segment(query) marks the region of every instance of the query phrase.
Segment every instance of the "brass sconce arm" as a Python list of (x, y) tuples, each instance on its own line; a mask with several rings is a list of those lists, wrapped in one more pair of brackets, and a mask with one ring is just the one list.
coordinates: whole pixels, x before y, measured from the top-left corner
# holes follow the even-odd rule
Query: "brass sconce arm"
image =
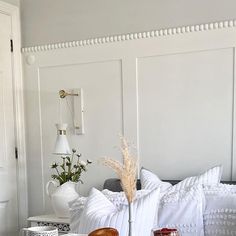
[[(79, 135), (84, 134), (84, 127), (83, 114), (84, 110), (83, 105), (83, 92), (82, 88), (74, 88), (76, 89), (72, 89), (67, 92), (64, 90), (63, 89), (59, 91), (59, 98), (60, 96), (59, 103), (60, 101), (59, 105), (62, 101), (60, 100), (65, 98), (68, 96), (74, 96), (68, 101), (66, 100), (68, 108), (69, 108), (73, 122), (73, 125), (75, 129), (75, 133)], [(61, 104), (60, 106), (60, 118), (61, 116)]]
[(60, 98), (65, 98), (67, 96), (79, 96), (79, 94), (77, 94), (69, 93), (64, 90), (60, 90), (59, 93)]

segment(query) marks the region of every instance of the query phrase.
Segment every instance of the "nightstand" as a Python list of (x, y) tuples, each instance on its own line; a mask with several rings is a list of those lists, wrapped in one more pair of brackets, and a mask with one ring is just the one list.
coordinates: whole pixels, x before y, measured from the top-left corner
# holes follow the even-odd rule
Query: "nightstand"
[(69, 218), (59, 218), (54, 215), (39, 215), (41, 216), (36, 216), (30, 217), (27, 219), (30, 224), (30, 226), (54, 226), (58, 228), (59, 234), (60, 235), (64, 234), (69, 232), (70, 228), (69, 227), (70, 221), (69, 223)]

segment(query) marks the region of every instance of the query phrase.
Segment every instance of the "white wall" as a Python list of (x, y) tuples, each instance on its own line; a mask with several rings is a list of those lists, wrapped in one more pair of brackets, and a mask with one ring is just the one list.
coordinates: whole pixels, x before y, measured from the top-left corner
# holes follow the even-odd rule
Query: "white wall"
[[(84, 94), (84, 112), (85, 134), (77, 136), (73, 134), (71, 117), (65, 101), (63, 101), (63, 120), (70, 125), (68, 136), (72, 147), (78, 148), (85, 158), (93, 159), (94, 163), (84, 177), (85, 184), (80, 187), (80, 192), (86, 195), (92, 186), (101, 188), (105, 179), (115, 176), (110, 170), (98, 164), (97, 160), (102, 156), (109, 156), (119, 159), (120, 155), (118, 149), (114, 147), (118, 144), (117, 133), (123, 133), (136, 145), (140, 165), (153, 170), (162, 178), (169, 179), (182, 179), (187, 176), (197, 174), (215, 165), (220, 164), (224, 166), (223, 178), (227, 180), (236, 179), (236, 129), (235, 76), (236, 21), (225, 24), (200, 26), (169, 31), (150, 32), (139, 39), (130, 40), (138, 35), (123, 36), (119, 38), (103, 38), (100, 43), (93, 41), (86, 41), (89, 45), (80, 46), (73, 44), (60, 44), (42, 48), (38, 47), (26, 49), (23, 57), (25, 73), (28, 163), (29, 203), (30, 216), (50, 212), (50, 204), (49, 199), (45, 194), (45, 186), (51, 175), (50, 164), (59, 158), (52, 154), (56, 133), (55, 124), (58, 120), (58, 90), (63, 89), (83, 88)], [(164, 36), (155, 37), (156, 34)]]
[(232, 19), (236, 18), (236, 0), (141, 0), (49, 0), (22, 0), (22, 20), (23, 46), (37, 45), (56, 42), (91, 38), (100, 36), (113, 35), (124, 33), (137, 32), (174, 26), (202, 23), (228, 19)]
[[(223, 163), (225, 168), (224, 179), (229, 179), (236, 174), (235, 158), (232, 121), (233, 105), (232, 97), (233, 85), (233, 49), (235, 45), (235, 34), (224, 34), (224, 28), (219, 34), (214, 31), (205, 34), (199, 33), (199, 44), (195, 37), (197, 33), (163, 37), (153, 40), (149, 39), (83, 47), (56, 50), (25, 54), (25, 79), (27, 91), (26, 103), (27, 113), (28, 171), (29, 177), (29, 205), (30, 215), (42, 214), (50, 211), (49, 201), (44, 191), (46, 182), (50, 179), (50, 163), (57, 158), (51, 154), (55, 138), (54, 124), (57, 118), (57, 91), (62, 88), (66, 89), (83, 87), (85, 91), (85, 104), (89, 110), (85, 118), (85, 135), (77, 137), (72, 136), (70, 140), (73, 146), (79, 148), (85, 158), (97, 159), (102, 155), (120, 156), (114, 147), (118, 142), (117, 133), (124, 131), (138, 146), (142, 164), (158, 173), (163, 178), (183, 178), (190, 174), (195, 174), (215, 164)], [(133, 32), (137, 32), (166, 27), (202, 23), (236, 18), (236, 0), (230, 0), (128, 0), (22, 0), (22, 24), (23, 46), (27, 46), (82, 39)], [(111, 172), (95, 163), (86, 176), (86, 183), (80, 190), (86, 194), (91, 186), (101, 187), (104, 179), (112, 176)], [(27, 64), (28, 55), (33, 55), (37, 58), (33, 65)], [(171, 93), (176, 77), (180, 82), (175, 84), (178, 90)], [(164, 89), (156, 95), (155, 87)], [(167, 105), (171, 105), (169, 109), (169, 115), (165, 114)], [(213, 63), (202, 63), (207, 58)], [(179, 112), (188, 110), (187, 114)], [(165, 93), (172, 96), (166, 98)], [(193, 113), (197, 119), (192, 119)], [(203, 97), (199, 100), (203, 90)], [(207, 104), (203, 103), (211, 98)], [(193, 89), (198, 86), (198, 91)], [(137, 91), (137, 85), (141, 86)], [(185, 94), (180, 93), (183, 89)], [(189, 96), (186, 101), (185, 96)]]
[(0, 0), (4, 2), (5, 2), (18, 6), (20, 5), (20, 0)]

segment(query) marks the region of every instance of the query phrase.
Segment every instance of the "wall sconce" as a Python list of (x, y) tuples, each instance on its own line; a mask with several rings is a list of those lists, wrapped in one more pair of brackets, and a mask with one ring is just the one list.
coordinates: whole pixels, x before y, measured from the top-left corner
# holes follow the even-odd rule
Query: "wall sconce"
[(71, 154), (71, 150), (67, 139), (66, 134), (67, 124), (63, 123), (65, 124), (56, 124), (57, 132), (57, 137), (55, 145), (53, 154), (60, 155), (66, 155)]
[(83, 111), (83, 92), (81, 88), (77, 89), (73, 89), (71, 92), (67, 92), (64, 90), (60, 90), (59, 93), (60, 98), (63, 99), (67, 97), (68, 96), (73, 96), (72, 105), (73, 109), (72, 114), (73, 120), (73, 124), (75, 129), (75, 133), (78, 135), (84, 134), (84, 130)]
[[(73, 109), (70, 109), (73, 120), (73, 124), (75, 129), (75, 133), (79, 135), (80, 134), (84, 134), (83, 115), (83, 92), (81, 88), (79, 89), (75, 89), (70, 92), (66, 92), (65, 90), (61, 90), (59, 91), (59, 95), (60, 99), (64, 99), (68, 96), (73, 96), (72, 105)], [(60, 124), (56, 124), (57, 132), (57, 137), (53, 153), (59, 155), (66, 155), (71, 154), (71, 151), (66, 135), (67, 124), (66, 124), (62, 122), (61, 111), (61, 105), (59, 106), (60, 110)]]

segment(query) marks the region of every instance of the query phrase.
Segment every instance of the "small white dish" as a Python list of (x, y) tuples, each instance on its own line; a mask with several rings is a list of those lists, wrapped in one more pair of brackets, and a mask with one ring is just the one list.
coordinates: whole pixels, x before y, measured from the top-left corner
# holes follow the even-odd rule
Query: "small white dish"
[(78, 234), (68, 233), (70, 234), (61, 235), (64, 236), (89, 236), (86, 234)]
[(88, 236), (88, 234), (74, 234), (68, 233), (70, 234), (61, 235), (64, 236)]
[(22, 231), (22, 235), (27, 236), (58, 236), (58, 229), (56, 227), (50, 226), (39, 226), (37, 227), (23, 228)]

